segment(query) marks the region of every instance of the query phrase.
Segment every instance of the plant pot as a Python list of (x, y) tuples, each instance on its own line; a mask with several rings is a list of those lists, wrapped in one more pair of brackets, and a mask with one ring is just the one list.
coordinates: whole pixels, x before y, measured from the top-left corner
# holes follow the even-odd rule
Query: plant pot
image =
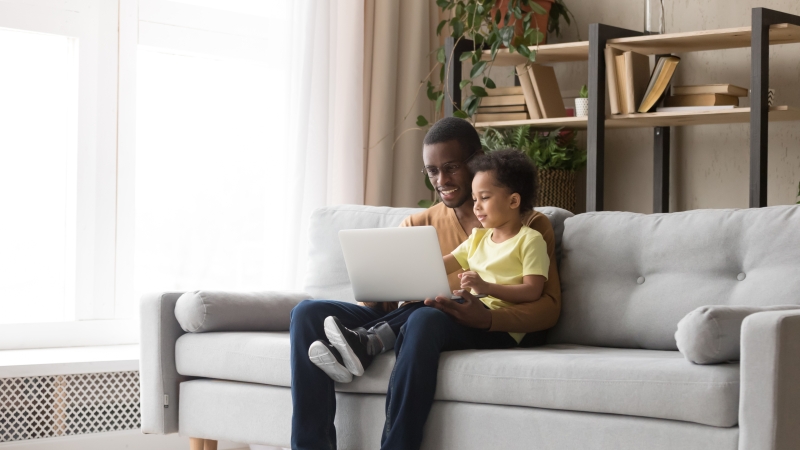
[[(543, 39), (539, 44), (546, 44), (547, 40), (547, 30), (550, 11), (555, 0), (533, 0), (548, 13), (544, 15), (534, 14), (532, 18), (536, 26), (544, 35)], [(522, 20), (518, 20), (512, 15), (509, 24), (513, 24), (515, 28), (515, 38), (524, 36), (523, 29), (524, 25)], [(500, 11), (502, 16), (505, 17), (505, 15), (508, 11), (510, 0), (499, 0), (495, 7), (492, 10), (492, 16), (498, 10)], [(523, 13), (529, 12), (531, 8), (523, 8)]]
[(589, 104), (588, 98), (575, 98), (575, 117), (583, 117), (588, 116)]
[(569, 211), (575, 213), (576, 205), (576, 194), (575, 190), (576, 180), (576, 172), (565, 170), (553, 170), (549, 169), (543, 170), (538, 170), (538, 191), (537, 206), (555, 206)]

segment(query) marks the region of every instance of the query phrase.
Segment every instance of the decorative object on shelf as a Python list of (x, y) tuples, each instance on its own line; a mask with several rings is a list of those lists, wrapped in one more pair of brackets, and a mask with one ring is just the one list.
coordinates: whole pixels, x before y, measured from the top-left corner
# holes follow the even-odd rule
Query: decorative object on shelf
[(666, 93), (670, 82), (677, 66), (681, 58), (674, 56), (666, 56), (658, 59), (656, 66), (653, 71), (643, 99), (639, 107), (638, 112), (645, 113), (651, 110)]
[(579, 98), (575, 98), (575, 117), (581, 117), (588, 116), (588, 89), (587, 85), (583, 85), (579, 93)]
[(665, 15), (664, 0), (645, 0), (644, 19), (644, 35), (664, 34), (666, 33), (665, 24)]
[(504, 129), (486, 128), (480, 138), (485, 152), (489, 152), (502, 149), (513, 148), (520, 150), (533, 160), (537, 167), (539, 180), (539, 196), (537, 200), (537, 205), (544, 206), (555, 206), (575, 212), (576, 206), (575, 184), (576, 180), (576, 172), (586, 166), (586, 152), (577, 147), (575, 131), (562, 131), (562, 129), (546, 132), (532, 130), (528, 124), (519, 127)]
[[(440, 22), (437, 28), (437, 36), (441, 35), (443, 29), (447, 25), (456, 43), (453, 48), (464, 38), (473, 41), (473, 50), (461, 53), (456, 63), (470, 60), (473, 65), (468, 78), (459, 82), (459, 87), (462, 91), (469, 88), (469, 94), (453, 115), (465, 119), (473, 116), (479, 107), (480, 99), (489, 95), (487, 90), (496, 89), (496, 83), (487, 75), (501, 46), (506, 47), (510, 53), (516, 52), (531, 61), (536, 60), (536, 49), (529, 48), (544, 43), (548, 29), (560, 36), (560, 23), (561, 17), (570, 25), (574, 17), (562, 0), (435, 0), (438, 7), (451, 17)], [(456, 55), (447, 55), (443, 45), (435, 52), (439, 66), (439, 82), (435, 84), (427, 79), (427, 97), (435, 104), (432, 121), (421, 115), (417, 117), (417, 125), (421, 127), (427, 126), (443, 115), (443, 107), (445, 100), (455, 104), (455, 99), (447, 98), (443, 88), (447, 71), (446, 65), (454, 61)], [(489, 59), (482, 59), (484, 48), (490, 49)], [(480, 79), (483, 86), (474, 86), (475, 79)]]

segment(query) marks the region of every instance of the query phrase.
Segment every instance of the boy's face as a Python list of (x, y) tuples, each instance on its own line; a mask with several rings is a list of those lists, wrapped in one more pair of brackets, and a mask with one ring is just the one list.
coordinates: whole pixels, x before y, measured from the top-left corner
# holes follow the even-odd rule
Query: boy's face
[(497, 185), (493, 172), (478, 172), (474, 177), (472, 184), (472, 195), (474, 203), (473, 209), (476, 216), (484, 228), (496, 228), (506, 223), (519, 215), (520, 197), (518, 193), (511, 193), (507, 188)]
[(455, 139), (445, 142), (432, 144), (423, 146), (423, 160), (425, 167), (425, 171), (429, 174), (430, 182), (439, 195), (443, 203), (450, 208), (457, 208), (463, 205), (471, 197), (471, 183), (472, 175), (467, 166), (466, 158), (468, 157)]

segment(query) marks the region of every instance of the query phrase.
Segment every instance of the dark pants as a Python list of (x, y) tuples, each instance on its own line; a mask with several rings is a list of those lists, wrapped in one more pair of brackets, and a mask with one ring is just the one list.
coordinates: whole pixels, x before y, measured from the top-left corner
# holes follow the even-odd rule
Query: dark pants
[(386, 403), (386, 421), (380, 447), (386, 450), (417, 449), (421, 446), (423, 428), (431, 408), (436, 387), (439, 358), (441, 351), (472, 349), (511, 348), (517, 344), (507, 333), (482, 331), (456, 324), (447, 314), (421, 304), (408, 305), (390, 313), (345, 302), (315, 300), (302, 302), (293, 310), (290, 330), (293, 410), (291, 443), (294, 450), (336, 449), (334, 382), (308, 359), (308, 347), (317, 339), (326, 339), (323, 327), (324, 318), (335, 315), (346, 328), (367, 327), (382, 321), (392, 324), (402, 322), (395, 345), (396, 361), (390, 380)]

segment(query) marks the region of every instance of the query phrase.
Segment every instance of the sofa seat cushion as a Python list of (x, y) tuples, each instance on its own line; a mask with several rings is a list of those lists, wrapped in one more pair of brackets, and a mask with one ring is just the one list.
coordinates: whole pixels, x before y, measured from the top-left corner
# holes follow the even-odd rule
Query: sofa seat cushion
[[(699, 366), (686, 361), (679, 352), (632, 349), (615, 349), (562, 344), (526, 349), (496, 350), (472, 350), (443, 353), (440, 363), (436, 399), (443, 400), (616, 414), (677, 420), (722, 427), (733, 427), (738, 421), (739, 385), (739, 364), (732, 363), (709, 366)], [(230, 332), (222, 333), (184, 334), (176, 343), (177, 371), (183, 375), (284, 386), (290, 386), (289, 338), (286, 332)], [(364, 376), (349, 384), (337, 384), (337, 391), (385, 394), (394, 360), (393, 352), (377, 357)]]

